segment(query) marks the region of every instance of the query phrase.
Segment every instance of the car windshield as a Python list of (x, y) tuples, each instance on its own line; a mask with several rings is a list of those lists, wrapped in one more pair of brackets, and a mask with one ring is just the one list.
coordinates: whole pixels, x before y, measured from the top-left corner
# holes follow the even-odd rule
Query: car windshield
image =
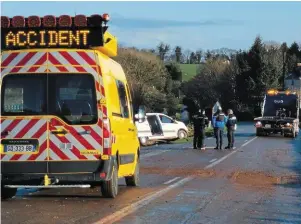
[(297, 97), (294, 95), (277, 95), (275, 96), (267, 96), (266, 99), (264, 107), (264, 111), (263, 116), (276, 116), (293, 117), (297, 117)]
[(97, 111), (95, 87), (93, 76), (86, 74), (11, 74), (4, 77), (3, 79), (1, 91), (1, 115), (22, 115), (54, 115), (59, 117), (69, 124), (88, 124), (95, 123), (97, 119)]

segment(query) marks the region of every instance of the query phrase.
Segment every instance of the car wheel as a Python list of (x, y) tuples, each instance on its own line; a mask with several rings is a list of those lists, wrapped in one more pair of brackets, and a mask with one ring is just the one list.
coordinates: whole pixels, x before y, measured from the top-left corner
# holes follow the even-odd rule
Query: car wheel
[(117, 196), (118, 192), (118, 167), (116, 162), (113, 166), (112, 176), (111, 180), (102, 182), (101, 189), (102, 195), (107, 198), (115, 198)]
[(179, 139), (183, 139), (187, 138), (187, 132), (184, 130), (179, 130), (178, 133), (178, 137)]
[(1, 199), (6, 200), (11, 198), (15, 196), (17, 191), (17, 189), (15, 188), (7, 188), (3, 186), (1, 186)]

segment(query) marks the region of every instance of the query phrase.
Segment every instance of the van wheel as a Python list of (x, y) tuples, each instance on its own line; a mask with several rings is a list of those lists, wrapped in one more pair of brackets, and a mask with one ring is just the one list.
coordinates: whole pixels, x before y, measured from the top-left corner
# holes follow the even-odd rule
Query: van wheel
[(6, 188), (3, 186), (1, 186), (1, 200), (2, 198), (4, 200), (9, 199), (15, 196), (16, 195), (17, 189), (15, 188)]
[(117, 196), (118, 192), (118, 169), (116, 163), (115, 164), (113, 167), (112, 176), (111, 180), (102, 182), (101, 187), (101, 191), (103, 196), (107, 198), (115, 198)]
[(182, 130), (179, 130), (178, 133), (178, 137), (179, 139), (183, 139), (187, 138), (187, 134), (186, 131)]
[(126, 185), (129, 186), (139, 186), (140, 180), (139, 176), (140, 170), (140, 161), (138, 157), (135, 169), (134, 174), (133, 176), (125, 177)]

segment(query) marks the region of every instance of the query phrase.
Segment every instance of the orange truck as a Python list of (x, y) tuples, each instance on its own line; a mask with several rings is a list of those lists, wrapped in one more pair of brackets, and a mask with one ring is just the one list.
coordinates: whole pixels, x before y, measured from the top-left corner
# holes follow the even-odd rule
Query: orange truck
[[(122, 66), (111, 58), (117, 55), (117, 39), (107, 31), (109, 18), (108, 14), (88, 16), (78, 14), (74, 17), (63, 15), (58, 17), (47, 15), (43, 17), (33, 16), (26, 18), (22, 16), (6, 17), (1, 17), (1, 128), (1, 199), (7, 199), (14, 196), (18, 188), (56, 188), (77, 187), (82, 188), (101, 187), (102, 196), (114, 198), (118, 195), (118, 179), (124, 177), (128, 186), (139, 186), (139, 164), (140, 146), (137, 133), (130, 89)], [(145, 115), (144, 108), (140, 106), (139, 122), (143, 122)]]

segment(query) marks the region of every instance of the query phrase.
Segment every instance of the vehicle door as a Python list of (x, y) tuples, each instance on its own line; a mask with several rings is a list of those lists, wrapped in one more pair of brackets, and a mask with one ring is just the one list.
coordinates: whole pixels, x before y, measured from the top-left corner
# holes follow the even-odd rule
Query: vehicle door
[(99, 83), (97, 73), (93, 75), (89, 73), (48, 73), (48, 110), (50, 119), (49, 122), (49, 149), (48, 153), (49, 163), (49, 173), (72, 172), (94, 172), (93, 168), (87, 168), (92, 166), (68, 165), (72, 161), (80, 162), (97, 161), (100, 155), (103, 151), (103, 142), (102, 133), (103, 127), (101, 114), (97, 105), (97, 95), (96, 84)]
[[(14, 172), (31, 173), (47, 173), (47, 119), (45, 115), (47, 111), (46, 104), (47, 99), (46, 74), (18, 73), (8, 74), (2, 76), (1, 95), (1, 159), (3, 172), (16, 173)], [(15, 169), (10, 169), (7, 162), (16, 162), (14, 168)], [(20, 70), (22, 68), (19, 68), (14, 71)]]
[(120, 108), (120, 112), (122, 121), (122, 127), (119, 127), (124, 131), (124, 135), (122, 149), (120, 149), (119, 154), (119, 167), (120, 165), (119, 175), (126, 175), (131, 173), (133, 167), (133, 163), (135, 160), (135, 155), (138, 148), (137, 135), (136, 129), (133, 120), (132, 114), (132, 110), (130, 107), (130, 101), (127, 93), (126, 86), (124, 82), (120, 80), (116, 80), (116, 84), (118, 91)]
[(158, 115), (161, 122), (164, 135), (164, 137), (171, 138), (177, 137), (177, 134), (178, 130), (177, 125), (175, 121), (169, 117), (165, 115), (160, 115), (162, 114)]

